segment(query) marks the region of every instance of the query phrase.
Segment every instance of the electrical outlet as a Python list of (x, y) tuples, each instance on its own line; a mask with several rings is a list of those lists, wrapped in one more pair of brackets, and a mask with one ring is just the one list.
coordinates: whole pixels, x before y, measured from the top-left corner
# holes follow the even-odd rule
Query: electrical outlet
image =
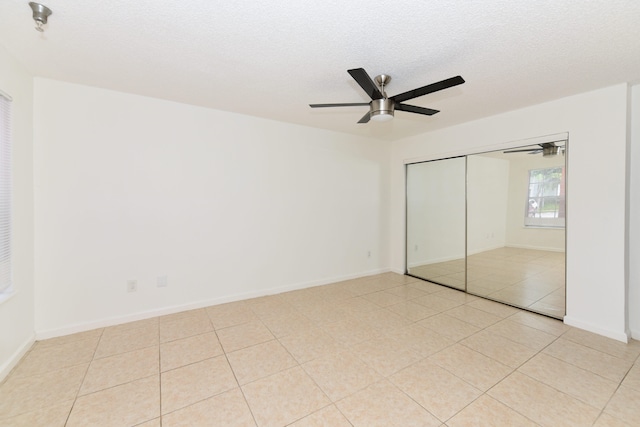
[(168, 278), (165, 274), (164, 276), (158, 276), (157, 279), (157, 287), (167, 287), (168, 285)]
[(136, 292), (137, 290), (137, 281), (135, 280), (128, 280), (127, 283), (127, 292)]

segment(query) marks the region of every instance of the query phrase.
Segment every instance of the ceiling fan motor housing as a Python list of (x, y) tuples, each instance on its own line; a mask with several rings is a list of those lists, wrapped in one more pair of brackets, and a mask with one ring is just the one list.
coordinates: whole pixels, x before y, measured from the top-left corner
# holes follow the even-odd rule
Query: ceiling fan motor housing
[(395, 104), (394, 101), (388, 98), (383, 98), (379, 99), (375, 99), (371, 101), (370, 117), (375, 120), (374, 118), (381, 115), (389, 117), (393, 117)]

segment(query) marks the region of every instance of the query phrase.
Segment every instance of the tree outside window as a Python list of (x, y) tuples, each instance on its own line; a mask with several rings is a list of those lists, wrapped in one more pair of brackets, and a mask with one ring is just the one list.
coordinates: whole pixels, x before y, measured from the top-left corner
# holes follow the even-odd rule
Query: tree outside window
[(525, 226), (552, 227), (564, 227), (565, 221), (565, 168), (561, 166), (556, 167), (539, 169), (533, 169), (529, 171), (529, 181), (527, 199), (525, 211)]

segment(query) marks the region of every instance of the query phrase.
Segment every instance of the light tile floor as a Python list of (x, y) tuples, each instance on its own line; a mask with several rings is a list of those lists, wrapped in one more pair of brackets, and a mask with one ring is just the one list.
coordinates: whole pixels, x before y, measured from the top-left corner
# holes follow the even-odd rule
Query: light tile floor
[(364, 426), (640, 426), (640, 341), (625, 344), (567, 326), (558, 321), (406, 276), (386, 274), (195, 310), (37, 342), (0, 387), (0, 426), (101, 426), (173, 427), (178, 426), (329, 426), (333, 427)]
[[(466, 277), (467, 292), (561, 319), (565, 313), (565, 253), (508, 247), (504, 247), (468, 256)], [(413, 267), (409, 269), (410, 274), (458, 289), (465, 289), (465, 263), (463, 258), (449, 261)]]

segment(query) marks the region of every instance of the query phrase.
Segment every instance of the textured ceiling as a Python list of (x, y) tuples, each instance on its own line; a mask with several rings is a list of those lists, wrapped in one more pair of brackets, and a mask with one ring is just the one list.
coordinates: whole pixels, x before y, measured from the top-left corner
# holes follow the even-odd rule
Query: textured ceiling
[[(41, 0), (54, 11), (44, 35), (34, 31), (28, 0), (0, 0), (0, 44), (36, 76), (122, 91), (310, 126), (391, 140), (618, 83), (640, 81), (640, 0), (441, 0), (403, 1), (363, 0), (230, 1), (208, 0), (105, 0), (91, 3), (84, 0)], [(368, 107), (309, 109), (308, 103), (368, 102), (366, 95), (348, 74), (346, 69), (364, 67), (372, 77), (384, 73), (394, 77), (387, 90), (389, 96), (460, 74), (468, 83), (413, 100), (409, 103), (442, 110), (432, 117), (397, 112), (393, 122), (356, 124)]]

